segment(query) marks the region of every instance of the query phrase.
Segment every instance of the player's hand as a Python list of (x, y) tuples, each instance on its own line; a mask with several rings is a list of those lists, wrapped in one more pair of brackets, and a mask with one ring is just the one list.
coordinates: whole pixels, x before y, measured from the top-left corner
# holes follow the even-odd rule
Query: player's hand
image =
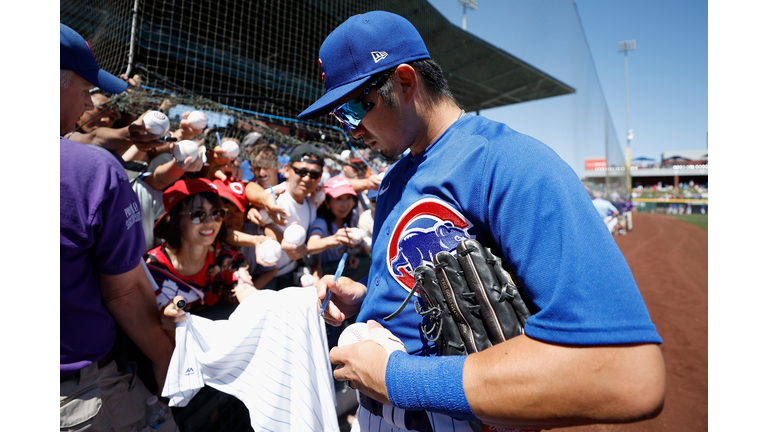
[[(367, 340), (362, 342), (332, 348), (329, 354), (331, 363), (339, 365), (333, 372), (334, 378), (340, 381), (347, 381), (349, 386), (380, 402), (391, 405), (387, 391), (385, 378), (389, 354), (385, 348), (374, 340)], [(379, 323), (372, 320), (368, 322), (369, 332), (374, 329), (378, 329), (388, 333)]]
[(322, 302), (329, 293), (332, 293), (332, 297), (329, 302), (325, 311), (322, 316), (327, 323), (339, 327), (345, 319), (358, 313), (360, 309), (361, 304), (367, 293), (366, 286), (346, 277), (340, 277), (338, 281), (334, 281), (334, 275), (326, 275), (315, 284), (318, 296), (318, 312), (322, 306)]
[(171, 302), (166, 305), (161, 316), (161, 324), (164, 329), (169, 330), (175, 330), (177, 323), (186, 321), (186, 314), (183, 308), (178, 308), (178, 302), (184, 298), (181, 296), (175, 296)]

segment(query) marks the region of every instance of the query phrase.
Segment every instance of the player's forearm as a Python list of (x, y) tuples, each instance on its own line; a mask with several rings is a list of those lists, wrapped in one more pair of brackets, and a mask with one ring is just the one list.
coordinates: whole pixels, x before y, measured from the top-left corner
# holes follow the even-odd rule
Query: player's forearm
[(654, 344), (629, 346), (573, 347), (543, 343), (524, 336), (520, 336), (466, 358), (463, 374), (463, 387), (472, 412), (486, 423), (501, 426), (524, 428), (548, 428), (597, 423), (624, 423), (655, 417), (663, 406), (665, 390), (665, 375), (663, 361), (659, 347)]

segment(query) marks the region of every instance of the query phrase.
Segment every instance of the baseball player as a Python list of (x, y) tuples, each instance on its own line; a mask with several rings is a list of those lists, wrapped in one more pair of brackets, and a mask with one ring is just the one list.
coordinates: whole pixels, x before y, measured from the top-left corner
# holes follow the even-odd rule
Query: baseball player
[[(358, 420), (362, 430), (401, 430), (468, 431), (482, 423), (483, 430), (538, 429), (595, 423), (623, 423), (657, 416), (665, 397), (665, 375), (658, 334), (627, 265), (573, 170), (544, 144), (494, 121), (466, 114), (454, 101), (440, 67), (432, 60), (418, 31), (405, 19), (392, 13), (377, 11), (351, 17), (330, 34), (319, 49), (319, 61), (327, 93), (298, 116), (306, 120), (331, 113), (351, 135), (391, 158), (410, 151), (389, 169), (379, 188), (373, 236), (372, 263), (369, 276), (359, 282), (327, 276), (317, 284), (319, 302), (331, 296), (323, 316), (332, 326), (357, 313), (357, 322), (377, 321), (403, 342), (407, 352), (388, 352), (372, 340), (331, 349), (335, 379), (348, 381), (359, 397)], [(532, 315), (525, 321), (523, 334), (470, 355), (439, 355), (429, 335), (431, 323), (411, 303), (397, 312), (441, 252), (452, 254), (470, 238), (493, 250), (516, 273), (530, 301)]]

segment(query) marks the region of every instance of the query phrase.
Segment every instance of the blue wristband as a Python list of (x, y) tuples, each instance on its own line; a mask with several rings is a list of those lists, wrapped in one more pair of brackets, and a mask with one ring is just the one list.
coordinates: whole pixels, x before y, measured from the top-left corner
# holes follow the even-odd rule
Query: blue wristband
[(463, 387), (463, 368), (466, 356), (425, 357), (413, 356), (401, 351), (395, 351), (389, 356), (385, 380), (389, 397), (394, 406), (411, 411), (425, 410), (443, 414), (459, 419), (481, 422), (472, 412), (465, 395)]

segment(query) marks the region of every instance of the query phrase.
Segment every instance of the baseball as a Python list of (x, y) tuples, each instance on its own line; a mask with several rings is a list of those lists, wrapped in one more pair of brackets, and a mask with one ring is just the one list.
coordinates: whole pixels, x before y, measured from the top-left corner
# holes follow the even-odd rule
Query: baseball
[(280, 243), (274, 240), (270, 239), (265, 241), (260, 244), (257, 250), (257, 254), (260, 259), (264, 262), (270, 264), (275, 263), (279, 260), (282, 255), (282, 251)]
[(310, 274), (305, 274), (301, 276), (300, 280), (302, 287), (306, 287), (311, 286), (314, 284), (314, 277)]
[(221, 147), (224, 151), (223, 155), (230, 159), (234, 159), (238, 157), (240, 153), (240, 148), (238, 144), (234, 141), (224, 141), (221, 143)]
[(362, 232), (359, 228), (353, 227), (349, 229), (349, 234), (350, 238), (355, 245), (359, 245), (362, 242), (363, 238)]
[(368, 324), (364, 322), (358, 322), (346, 327), (339, 337), (337, 345), (339, 347), (371, 339), (371, 336), (368, 330)]
[(301, 225), (295, 224), (287, 227), (283, 233), (283, 237), (286, 242), (293, 244), (300, 245), (304, 243), (306, 239), (306, 231)]
[(183, 140), (177, 143), (176, 143), (173, 149), (173, 155), (176, 160), (182, 163), (186, 158), (188, 156), (192, 157), (192, 162), (198, 158), (198, 146), (196, 142), (191, 140)]
[(265, 225), (269, 225), (269, 224), (273, 223), (273, 221), (269, 215), (269, 213), (264, 209), (259, 209), (259, 213), (262, 219), (262, 223)]
[(149, 127), (148, 132), (152, 134), (159, 135), (163, 136), (167, 134), (170, 128), (170, 122), (167, 116), (161, 112), (157, 111), (148, 111), (142, 119), (144, 125)]
[(192, 111), (187, 118), (191, 125), (195, 129), (204, 129), (207, 125), (207, 118), (204, 112), (200, 111)]

